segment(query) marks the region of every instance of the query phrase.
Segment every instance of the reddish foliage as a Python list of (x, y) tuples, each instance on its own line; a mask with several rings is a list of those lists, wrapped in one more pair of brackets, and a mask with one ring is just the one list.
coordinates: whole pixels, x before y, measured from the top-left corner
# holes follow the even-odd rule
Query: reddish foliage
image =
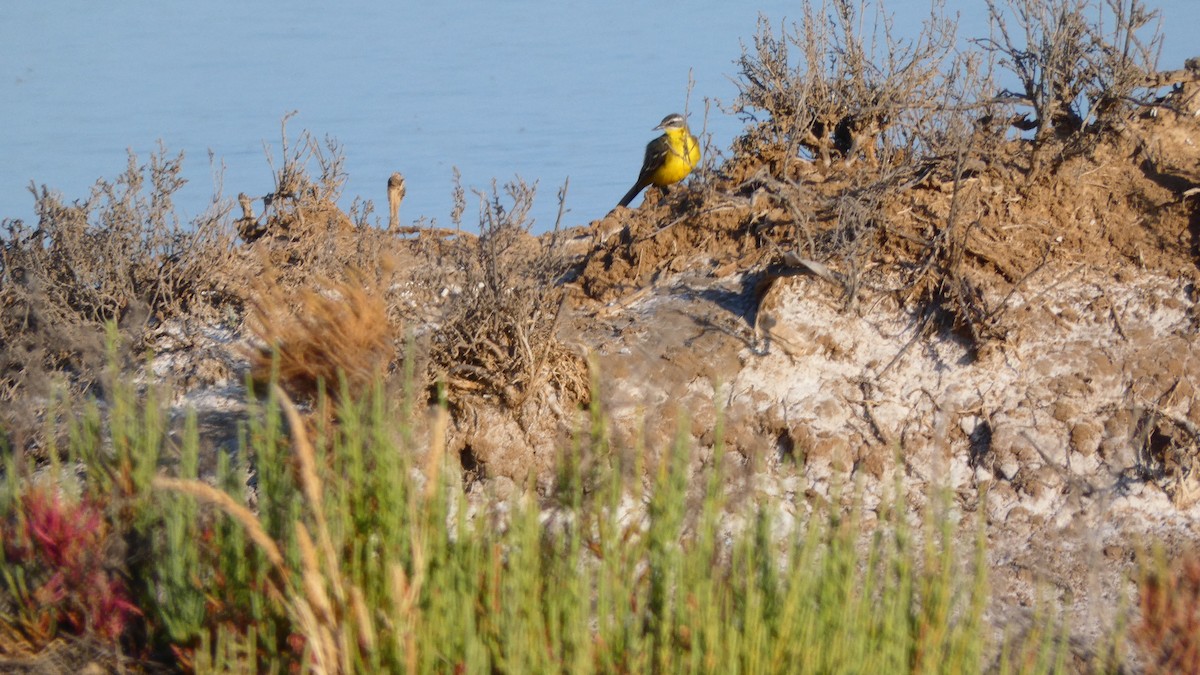
[(4, 547), (7, 564), (22, 567), (27, 581), (25, 594), (17, 588), (12, 589), (21, 603), (26, 632), (36, 642), (53, 639), (53, 626), (62, 626), (77, 634), (89, 633), (114, 642), (125, 632), (131, 618), (142, 613), (131, 601), (125, 583), (103, 567), (108, 534), (107, 524), (100, 506), (87, 500), (76, 503), (67, 503), (53, 490), (34, 488), (21, 496), (17, 511), (21, 515), (5, 525)]
[(73, 506), (63, 504), (57, 494), (44, 490), (32, 490), (24, 495), (23, 504), (26, 520), (25, 524), (26, 540), (37, 545), (37, 551), (52, 568), (61, 570), (65, 568), (76, 571), (88, 566), (90, 557), (101, 555), (97, 549), (102, 543), (104, 534), (102, 513), (95, 507), (85, 502)]
[(1200, 556), (1189, 554), (1165, 572), (1152, 572), (1142, 581), (1140, 598), (1141, 622), (1135, 628), (1133, 634), (1136, 641), (1145, 651), (1148, 658), (1147, 673), (1200, 673)]

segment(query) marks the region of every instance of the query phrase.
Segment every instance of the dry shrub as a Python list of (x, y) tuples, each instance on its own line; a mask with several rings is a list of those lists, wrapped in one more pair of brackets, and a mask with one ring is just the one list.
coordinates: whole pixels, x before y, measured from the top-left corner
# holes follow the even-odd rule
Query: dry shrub
[[(441, 242), (435, 239), (406, 240), (369, 223), (374, 208), (372, 202), (355, 199), (347, 213), (337, 206), (346, 180), (342, 147), (328, 136), (322, 141), (306, 130), (293, 139), (287, 132), (288, 114), (281, 123), (280, 152), (274, 157), (269, 147), (266, 155), (276, 184), (271, 193), (260, 197), (241, 196), (243, 216), (236, 223), (248, 250), (242, 270), (243, 287), (259, 293), (261, 279), (268, 278), (281, 289), (311, 289), (313, 279), (322, 279), (322, 287), (334, 282), (360, 285), (385, 301), (388, 323), (399, 330), (400, 325), (419, 325), (433, 318), (429, 308), (433, 295), (430, 280), (439, 276), (430, 269), (440, 264)], [(254, 205), (261, 201), (267, 207), (256, 215)]]
[(1148, 9), (1142, 0), (987, 0), (993, 31), (992, 37), (976, 41), (986, 50), (999, 56), (1001, 66), (1016, 76), (1021, 91), (1002, 93), (1031, 111), (1013, 122), (1018, 128), (1033, 131), (1032, 174), (1039, 174), (1044, 150), (1053, 141), (1058, 141), (1059, 156), (1093, 148), (1099, 131), (1117, 129), (1139, 109), (1153, 104), (1157, 92), (1150, 86), (1163, 40), (1158, 10)]
[[(274, 186), (273, 191), (261, 197), (241, 199), (243, 215), (238, 222), (239, 232), (245, 241), (252, 242), (266, 236), (295, 240), (302, 239), (331, 230), (353, 230), (354, 222), (336, 206), (347, 177), (344, 168), (344, 154), (336, 140), (326, 136), (323, 143), (305, 129), (294, 142), (287, 135), (287, 123), (294, 113), (285, 116), (281, 122), (280, 145), (280, 162), (278, 166), (270, 148), (266, 147), (266, 157), (272, 171)], [(253, 213), (253, 202), (261, 200), (264, 208), (260, 216)]]
[(744, 48), (739, 61), (739, 94), (733, 110), (750, 120), (765, 113), (767, 117), (751, 134), (752, 141), (780, 160), (773, 174), (783, 177), (801, 149), (828, 168), (835, 157), (851, 162), (861, 155), (871, 164), (888, 160), (906, 141), (893, 131), (901, 121), (908, 130), (920, 126), (907, 118), (928, 116), (934, 110), (930, 103), (940, 99), (944, 72), (955, 72), (956, 67), (945, 68), (954, 38), (957, 23), (944, 17), (941, 2), (932, 3), (930, 16), (915, 40), (900, 40), (893, 35), (891, 19), (880, 4), (845, 0), (829, 0), (816, 9), (806, 4), (800, 22), (777, 36), (768, 20), (761, 17), (752, 52)]
[[(250, 283), (269, 271), (286, 287), (303, 287), (314, 277), (339, 278), (347, 268), (365, 271), (376, 271), (375, 278), (384, 289), (390, 286), (388, 277), (396, 271), (390, 259), (395, 237), (368, 224), (374, 209), (372, 202), (355, 199), (347, 214), (338, 205), (346, 180), (344, 151), (331, 136), (319, 139), (305, 129), (293, 140), (288, 133), (289, 114), (282, 119), (278, 157), (267, 146), (266, 156), (275, 183), (271, 193), (255, 197), (240, 195), (242, 217), (236, 221), (238, 232), (253, 254), (244, 272)], [(259, 202), (263, 208), (256, 212)]]
[(217, 195), (212, 208), (189, 224), (180, 223), (173, 207), (173, 195), (185, 182), (181, 175), (183, 155), (169, 156), (161, 147), (144, 167), (131, 152), (125, 172), (114, 181), (99, 180), (87, 198), (68, 203), (59, 194), (45, 187), (33, 191), (36, 202), (37, 224), (31, 227), (20, 220), (5, 220), (0, 226), (0, 402), (45, 395), (53, 375), (64, 375), (75, 392), (87, 389), (95, 383), (104, 359), (103, 323), (117, 321), (122, 329), (122, 343), (141, 348), (153, 329), (174, 318), (185, 316), (213, 317), (230, 299), (228, 292), (234, 240), (227, 224), (228, 207)]
[[(734, 110), (749, 119), (768, 116), (736, 142), (738, 156), (757, 165), (755, 170), (732, 171), (732, 178), (744, 177), (737, 188), (779, 209), (793, 230), (774, 242), (808, 259), (827, 259), (830, 255), (851, 253), (846, 260), (857, 269), (876, 244), (880, 225), (888, 219), (887, 206), (933, 173), (950, 179), (976, 139), (979, 124), (972, 116), (988, 112), (972, 103), (988, 82), (976, 58), (950, 55), (957, 24), (944, 16), (942, 4), (934, 1), (919, 36), (908, 42), (892, 36), (891, 19), (881, 4), (835, 0), (815, 10), (807, 6), (799, 23), (775, 36), (771, 23), (761, 18), (753, 52), (744, 49), (739, 62), (739, 94)], [(817, 177), (801, 153), (811, 156), (823, 175)], [(859, 157), (867, 158), (867, 167), (855, 163)]]
[[(923, 320), (939, 318), (965, 331), (976, 345), (1003, 336), (996, 319), (999, 308), (990, 306), (982, 289), (992, 278), (974, 274), (965, 255), (976, 205), (965, 179), (987, 168), (987, 160), (1003, 156), (999, 105), (983, 97), (991, 79), (978, 54), (951, 55), (956, 23), (944, 17), (942, 3), (934, 2), (920, 35), (908, 42), (892, 37), (890, 19), (880, 4), (838, 0), (805, 12), (799, 24), (776, 35), (767, 20), (762, 21), (752, 50), (742, 54), (737, 111), (751, 118), (762, 111), (769, 117), (738, 140), (733, 172), (737, 194), (749, 194), (756, 211), (751, 229), (791, 265), (806, 266), (840, 287), (846, 307), (856, 307), (863, 292), (890, 292), (922, 309)], [(940, 197), (925, 198), (929, 186), (950, 194), (948, 208), (930, 209)]]
[[(250, 253), (243, 274), (250, 292), (251, 328), (266, 346), (252, 356), (253, 376), (264, 381), (270, 376), (270, 349), (280, 349), (280, 379), (296, 397), (311, 396), (322, 385), (336, 392), (340, 368), (354, 393), (385, 372), (395, 352), (392, 342), (404, 322), (426, 318), (414, 310), (414, 279), (427, 271), (414, 261), (421, 258), (419, 248), (369, 224), (374, 204), (356, 199), (347, 214), (337, 206), (346, 181), (344, 150), (332, 137), (321, 140), (305, 129), (291, 139), (287, 125), (294, 112), (282, 118), (278, 156), (268, 146), (266, 154), (274, 180), (274, 189), (262, 197), (241, 196), (243, 215), (236, 223)], [(254, 206), (261, 201), (265, 209), (256, 214)]]
[(344, 378), (346, 391), (357, 396), (377, 378), (385, 374), (395, 353), (393, 328), (389, 322), (387, 306), (377, 285), (360, 273), (348, 272), (345, 280), (320, 279), (314, 286), (297, 288), (282, 285), (277, 278), (271, 277), (257, 284), (250, 300), (249, 329), (264, 344), (251, 354), (251, 372), (255, 380), (261, 383), (270, 381), (273, 369), (277, 369), (278, 380), (293, 396), (311, 398), (324, 388), (337, 396), (341, 394), (340, 378)]
[(1200, 673), (1200, 556), (1189, 551), (1169, 566), (1160, 561), (1156, 569), (1146, 574), (1140, 584), (1140, 601), (1141, 621), (1132, 629), (1132, 637), (1146, 655), (1146, 673)]
[[(567, 267), (555, 244), (555, 237), (535, 238), (529, 234), (529, 213), (536, 190), (519, 179), (503, 188), (512, 205), (506, 206), (494, 184), (490, 195), (477, 193), (480, 199), (480, 237), (463, 241), (448, 253), (454, 258), (448, 262), (457, 274), (445, 280), (449, 291), (444, 315), (432, 337), (430, 358), (436, 379), (443, 380), (449, 388), (451, 403), (457, 406), (466, 396), (478, 396), (517, 410), (532, 395), (542, 395), (546, 384), (553, 386), (565, 400), (576, 401), (587, 400), (586, 366), (581, 357), (559, 341), (557, 331), (567, 295), (561, 281)], [(462, 192), (455, 194), (461, 212)]]

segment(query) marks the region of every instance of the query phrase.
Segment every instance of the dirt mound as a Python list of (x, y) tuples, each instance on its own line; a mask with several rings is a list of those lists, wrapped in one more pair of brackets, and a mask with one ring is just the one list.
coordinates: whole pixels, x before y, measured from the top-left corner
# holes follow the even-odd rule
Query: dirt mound
[(843, 286), (844, 302), (853, 306), (875, 291), (893, 292), (906, 303), (937, 303), (978, 338), (1001, 337), (1018, 326), (1004, 321), (1002, 306), (978, 305), (985, 289), (1004, 297), (1047, 264), (1118, 266), (1123, 262), (1189, 280), (1195, 279), (1200, 220), (1200, 201), (1183, 194), (1200, 183), (1194, 143), (1200, 136), (1198, 118), (1166, 111), (1134, 120), (1122, 133), (1106, 136), (1086, 153), (1063, 156), (1053, 172), (1030, 178), (1030, 141), (978, 141), (989, 152), (952, 161), (933, 158), (920, 165), (871, 166), (862, 162), (831, 165), (794, 161), (779, 176), (778, 148), (754, 146), (753, 135), (741, 140), (742, 151), (722, 170), (663, 199), (652, 193), (638, 211), (619, 209), (592, 225), (596, 243), (583, 263), (577, 282), (587, 298), (603, 303), (614, 302), (670, 274), (702, 267), (718, 277), (735, 272), (782, 272), (802, 261)]

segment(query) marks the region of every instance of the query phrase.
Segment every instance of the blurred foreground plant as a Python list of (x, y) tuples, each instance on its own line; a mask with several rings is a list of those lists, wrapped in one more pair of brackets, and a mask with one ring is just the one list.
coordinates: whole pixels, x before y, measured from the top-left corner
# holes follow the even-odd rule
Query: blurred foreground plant
[(106, 559), (109, 531), (102, 507), (88, 499), (69, 501), (53, 487), (35, 486), (22, 494), (0, 528), (4, 543), (4, 586), (16, 615), (7, 617), (5, 628), (18, 631), (26, 643), (35, 650), (46, 646), (61, 631), (76, 635), (94, 635), (111, 644), (120, 639), (140, 611), (134, 604), (124, 581), (107, 568)]
[(1149, 566), (1140, 583), (1140, 600), (1141, 622), (1134, 627), (1132, 635), (1147, 657), (1147, 673), (1200, 673), (1200, 556), (1189, 552), (1169, 565), (1161, 555)]
[[(84, 500), (71, 511), (42, 498), (12, 461), (1, 500), (6, 521), (39, 523), (4, 562), (5, 579), (15, 579), (36, 546), (82, 538), (89, 551), (106, 528), (141, 546), (128, 554), (128, 594), (106, 577), (111, 593), (89, 595), (96, 609), (126, 623), (109, 627), (72, 605), (62, 612), (91, 631), (119, 631), (142, 653), (196, 671), (353, 673), (396, 672), (980, 672), (987, 646), (983, 613), (988, 593), (983, 538), (966, 562), (955, 551), (953, 518), (945, 506), (932, 508), (925, 528), (910, 531), (902, 505), (881, 507), (879, 525), (867, 528), (857, 512), (817, 508), (789, 530), (780, 530), (769, 503), (739, 511), (730, 504), (719, 446), (710, 468), (689, 479), (691, 446), (684, 435), (657, 454), (611, 449), (604, 415), (593, 405), (591, 425), (564, 454), (556, 497), (542, 502), (530, 491), (478, 507), (468, 503), (461, 487), (461, 469), (445, 451), (447, 412), (444, 400), (419, 436), (412, 416), (396, 418), (379, 385), (358, 397), (342, 389), (336, 423), (318, 410), (312, 427), (276, 385), (262, 403), (253, 403), (243, 455), (219, 459), (215, 478), (199, 480), (197, 425), (190, 421), (178, 446), (165, 436), (156, 412), (134, 405), (131, 389), (105, 419), (90, 413), (77, 423), (68, 457), (81, 461)], [(70, 544), (56, 543), (37, 555), (72, 560)], [(640, 479), (630, 493), (623, 476), (647, 476), (644, 495)], [(89, 506), (104, 494), (111, 501), (102, 512)], [(256, 480), (253, 492), (244, 483), (251, 466)], [(167, 461), (174, 470), (149, 469)]]

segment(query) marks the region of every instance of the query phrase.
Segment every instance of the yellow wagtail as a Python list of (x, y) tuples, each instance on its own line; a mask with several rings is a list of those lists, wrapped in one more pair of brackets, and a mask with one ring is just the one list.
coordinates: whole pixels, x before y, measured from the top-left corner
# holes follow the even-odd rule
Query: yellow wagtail
[(643, 165), (635, 184), (621, 200), (618, 206), (626, 206), (646, 187), (652, 184), (659, 187), (665, 187), (678, 182), (685, 178), (700, 161), (701, 154), (698, 140), (689, 131), (684, 117), (676, 112), (665, 117), (655, 129), (661, 129), (665, 132), (647, 145)]

